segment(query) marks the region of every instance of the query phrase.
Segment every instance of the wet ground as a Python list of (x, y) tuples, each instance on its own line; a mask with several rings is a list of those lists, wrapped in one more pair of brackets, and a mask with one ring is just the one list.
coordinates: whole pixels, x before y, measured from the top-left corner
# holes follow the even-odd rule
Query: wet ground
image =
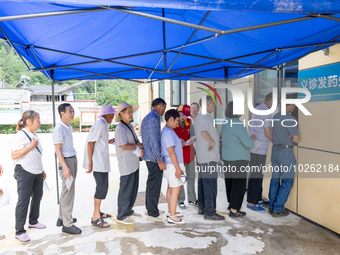
[[(226, 216), (228, 220), (216, 222), (203, 220), (203, 216), (197, 215), (197, 207), (187, 205), (187, 209), (181, 211), (184, 215), (186, 225), (176, 226), (165, 223), (148, 222), (144, 214), (145, 208), (143, 204), (147, 170), (144, 162), (141, 162), (139, 192), (134, 210), (144, 216), (133, 225), (128, 226), (115, 222), (115, 216), (117, 209), (117, 197), (119, 186), (119, 175), (114, 147), (110, 147), (111, 168), (109, 193), (107, 197), (102, 204), (102, 211), (110, 213), (114, 216), (107, 220), (111, 225), (108, 229), (100, 229), (90, 224), (93, 208), (94, 180), (92, 175), (86, 174), (82, 166), (84, 144), (86, 139), (86, 133), (75, 133), (74, 138), (75, 146), (78, 152), (78, 161), (79, 165), (76, 186), (76, 198), (73, 216), (78, 219), (76, 225), (82, 229), (82, 235), (73, 236), (62, 233), (60, 228), (55, 225), (58, 213), (52, 140), (52, 134), (39, 134), (44, 149), (43, 160), (45, 170), (48, 175), (49, 192), (45, 193), (41, 205), (41, 215), (39, 221), (46, 224), (48, 228), (41, 230), (29, 228), (27, 232), (31, 239), (30, 242), (22, 244), (14, 238), (14, 212), (17, 199), (16, 190), (16, 183), (13, 177), (13, 169), (10, 151), (13, 135), (1, 135), (0, 161), (6, 172), (0, 179), (0, 187), (8, 186), (11, 193), (11, 204), (0, 209), (0, 233), (6, 234), (6, 239), (0, 241), (0, 254), (181, 254), (325, 254), (340, 254), (340, 238), (327, 230), (315, 225), (291, 213), (288, 217), (277, 219), (273, 218), (267, 213), (258, 213), (248, 210), (244, 204), (242, 210), (247, 211), (247, 216), (241, 219), (230, 219), (228, 215), (224, 181), (220, 177), (218, 181), (218, 194), (217, 209), (219, 213)], [(163, 195), (159, 205), (159, 209), (168, 210)], [(166, 193), (166, 182), (163, 180), (162, 195)]]

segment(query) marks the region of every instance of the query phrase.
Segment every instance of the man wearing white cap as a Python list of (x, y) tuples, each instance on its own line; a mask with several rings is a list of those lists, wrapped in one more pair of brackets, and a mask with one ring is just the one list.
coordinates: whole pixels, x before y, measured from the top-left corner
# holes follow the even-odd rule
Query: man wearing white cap
[(100, 210), (101, 200), (105, 199), (108, 191), (108, 174), (110, 171), (109, 149), (108, 144), (114, 143), (115, 139), (109, 139), (109, 125), (112, 121), (117, 110), (110, 105), (105, 105), (101, 107), (101, 114), (97, 117), (99, 118), (94, 124), (89, 132), (85, 146), (83, 166), (88, 174), (92, 172), (96, 182), (96, 189), (94, 197), (94, 212), (91, 220), (91, 224), (100, 228), (108, 228), (110, 225), (102, 219), (111, 217), (111, 214), (102, 213)]
[(129, 124), (132, 119), (133, 113), (140, 107), (137, 105), (132, 105), (132, 106), (125, 102), (120, 102), (117, 107), (117, 114), (114, 121), (119, 122), (116, 128), (115, 133), (116, 144), (115, 142), (119, 171), (121, 176), (120, 179), (120, 186), (118, 196), (118, 213), (116, 218), (118, 222), (125, 224), (133, 224), (135, 219), (141, 218), (141, 214), (135, 213), (133, 208), (137, 195), (139, 183), (139, 158), (144, 156), (143, 144), (139, 142), (138, 138), (131, 125)]

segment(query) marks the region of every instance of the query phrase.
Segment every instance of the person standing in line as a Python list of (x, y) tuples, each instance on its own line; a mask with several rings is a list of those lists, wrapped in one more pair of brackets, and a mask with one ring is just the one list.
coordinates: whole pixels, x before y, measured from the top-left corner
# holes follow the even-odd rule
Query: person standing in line
[[(289, 215), (289, 212), (284, 207), (289, 195), (294, 182), (295, 171), (294, 170), (296, 166), (296, 161), (293, 150), (293, 145), (298, 143), (300, 140), (299, 132), (297, 126), (297, 121), (291, 114), (294, 110), (296, 106), (295, 104), (286, 104), (286, 115), (283, 115), (281, 111), (274, 115), (272, 119), (279, 120), (273, 122), (272, 132), (273, 136), (273, 142), (271, 160), (273, 169), (271, 183), (270, 181), (269, 196), (269, 212), (274, 217), (283, 217)], [(295, 95), (287, 95), (287, 99), (296, 98)], [(285, 126), (281, 124), (284, 122)]]
[(42, 157), (43, 150), (39, 139), (35, 132), (40, 128), (40, 114), (32, 110), (28, 110), (23, 113), (22, 117), (19, 121), (16, 128), (17, 132), (14, 139), (11, 154), (15, 168), (14, 171), (14, 176), (17, 181), (18, 202), (17, 203), (15, 212), (16, 224), (15, 226), (16, 230), (15, 238), (22, 242), (30, 241), (29, 237), (26, 233), (24, 226), (26, 221), (29, 203), (30, 205), (29, 222), (28, 227), (40, 229), (47, 228), (44, 224), (38, 222), (40, 211), (40, 204), (43, 194), (43, 182), (46, 178), (46, 172), (43, 170)]
[[(201, 113), (196, 116), (194, 126), (196, 137), (197, 168), (199, 169), (198, 178), (198, 215), (204, 215), (204, 220), (225, 220), (225, 217), (216, 213), (217, 183), (217, 179), (218, 175), (217, 170), (217, 164), (220, 159), (219, 148), (219, 138), (217, 130), (214, 126), (214, 119), (212, 114), (215, 110), (215, 104), (213, 98), (207, 95), (206, 100), (206, 114)], [(200, 99), (200, 104), (202, 108), (202, 103)]]
[(229, 203), (228, 210), (230, 210), (229, 217), (241, 217), (246, 215), (246, 213), (240, 210), (242, 205), (246, 188), (247, 173), (244, 168), (249, 164), (250, 156), (250, 148), (254, 147), (254, 142), (257, 138), (254, 133), (250, 138), (247, 129), (239, 119), (243, 115), (233, 115), (233, 101), (228, 103), (226, 111), (226, 117), (227, 123), (222, 125), (221, 133), (222, 141), (222, 158), (224, 162), (224, 166), (227, 170), (225, 173), (225, 182), (227, 197)]
[[(266, 163), (266, 158), (268, 150), (269, 141), (272, 141), (271, 122), (271, 115), (259, 115), (253, 114), (251, 120), (252, 120), (252, 124), (249, 129), (249, 134), (251, 135), (255, 134), (257, 138), (255, 142), (255, 146), (250, 150), (251, 152), (249, 165), (250, 171), (248, 178), (247, 204), (247, 208), (252, 210), (262, 212), (266, 212), (262, 205), (268, 205), (268, 202), (262, 199), (262, 191), (263, 175), (262, 168)], [(272, 108), (273, 101), (272, 92), (266, 95), (264, 103), (259, 105), (254, 109), (263, 111)]]
[(166, 102), (161, 98), (155, 98), (152, 103), (152, 108), (151, 112), (144, 117), (141, 127), (141, 131), (143, 146), (145, 153), (141, 160), (146, 160), (146, 164), (148, 169), (148, 176), (146, 186), (145, 202), (146, 208), (147, 220), (161, 222), (166, 220), (160, 214), (164, 213), (164, 211), (158, 209), (159, 197), (160, 196), (163, 173), (162, 170), (166, 170), (166, 165), (163, 159), (161, 151), (161, 117), (164, 113), (166, 109)]
[[(182, 143), (183, 147), (183, 156), (184, 160), (185, 172), (187, 179), (187, 187), (188, 205), (198, 205), (198, 202), (196, 198), (195, 185), (195, 164), (194, 157), (195, 157), (193, 144), (196, 140), (195, 135), (194, 128), (189, 118), (190, 114), (190, 106), (186, 105), (180, 105), (177, 110), (180, 114), (179, 123), (174, 131), (180, 139)], [(185, 197), (184, 185), (182, 185), (180, 191), (178, 198), (178, 204), (179, 208), (184, 209), (186, 208), (184, 203)], [(190, 140), (186, 145), (186, 143), (190, 138)]]
[(191, 102), (190, 109), (190, 119), (192, 120), (192, 124), (194, 124), (194, 121), (196, 117), (199, 113), (200, 108), (198, 103), (194, 102), (192, 104)]
[[(143, 144), (139, 142), (139, 141), (133, 127), (130, 123), (132, 120), (133, 113), (138, 110), (139, 106), (137, 105), (132, 105), (132, 106), (125, 102), (120, 102), (117, 107), (117, 114), (114, 120), (119, 123), (115, 130), (115, 143), (119, 169), (121, 177), (120, 178), (120, 183), (118, 195), (118, 211), (116, 219), (118, 223), (128, 224), (132, 224), (136, 222), (132, 219), (137, 219), (142, 217), (141, 214), (134, 212), (133, 207), (137, 196), (139, 183), (139, 171), (140, 157), (144, 156)], [(141, 152), (139, 156), (135, 155), (134, 152), (138, 147)]]
[[(72, 128), (70, 123), (74, 118), (74, 108), (68, 103), (64, 103), (58, 106), (58, 110), (61, 120), (55, 127), (53, 131), (53, 141), (58, 159), (59, 163), (59, 172), (62, 182), (62, 188), (60, 198), (59, 213), (59, 217), (56, 224), (58, 227), (62, 225), (62, 232), (70, 234), (79, 234), (83, 231), (73, 224), (78, 220), (72, 216), (75, 196), (75, 183), (77, 175), (77, 159), (76, 155), (77, 153), (74, 147), (73, 142)], [(71, 178), (72, 175), (73, 181), (68, 189), (66, 185), (66, 181)]]
[(169, 210), (168, 215), (168, 223), (173, 224), (185, 224), (184, 220), (180, 218), (182, 215), (176, 212), (177, 202), (181, 187), (185, 183), (181, 180), (181, 176), (184, 172), (183, 171), (185, 168), (183, 162), (184, 162), (182, 146), (182, 142), (173, 129), (178, 126), (180, 115), (175, 109), (169, 109), (165, 114), (166, 124), (162, 131), (161, 140), (162, 150), (167, 168), (164, 172), (164, 178), (168, 179), (168, 184), (166, 196)]
[[(3, 234), (0, 234), (0, 240), (2, 240), (6, 238), (7, 237)], [(3, 173), (3, 169), (0, 163), (0, 175), (1, 177)], [(3, 191), (0, 187), (0, 196), (4, 195), (3, 194)]]
[(106, 218), (111, 218), (110, 214), (101, 212), (100, 208), (101, 204), (101, 201), (105, 199), (108, 191), (109, 181), (108, 175), (111, 170), (110, 168), (109, 149), (109, 144), (113, 144), (116, 140), (114, 138), (109, 140), (109, 127), (117, 111), (110, 105), (103, 105), (101, 108), (101, 114), (97, 116), (98, 120), (93, 125), (90, 130), (85, 145), (84, 153), (83, 168), (87, 170), (86, 173), (92, 173), (96, 182), (96, 188), (94, 196), (94, 211), (91, 220), (91, 225), (101, 228), (106, 228), (111, 225), (102, 219)]

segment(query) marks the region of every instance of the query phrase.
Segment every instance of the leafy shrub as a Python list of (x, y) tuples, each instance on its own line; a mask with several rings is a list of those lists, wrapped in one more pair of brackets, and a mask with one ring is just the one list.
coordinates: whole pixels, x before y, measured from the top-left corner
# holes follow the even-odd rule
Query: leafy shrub
[(75, 129), (79, 130), (80, 124), (80, 118), (79, 117), (75, 117), (73, 121), (70, 122), (70, 126), (71, 125), (73, 129)]
[(0, 125), (0, 134), (8, 134), (15, 133), (16, 131), (16, 125)]
[(39, 133), (46, 133), (53, 132), (53, 125), (51, 124), (41, 124), (40, 127), (36, 132)]

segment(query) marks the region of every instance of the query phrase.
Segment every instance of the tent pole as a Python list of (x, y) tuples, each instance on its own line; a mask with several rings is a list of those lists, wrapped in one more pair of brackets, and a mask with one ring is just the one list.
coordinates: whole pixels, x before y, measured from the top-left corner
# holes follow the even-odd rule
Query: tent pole
[[(254, 64), (258, 64), (268, 58), (273, 55), (276, 51), (274, 51), (272, 52), (268, 55), (263, 58)], [(235, 79), (239, 76), (243, 74), (244, 73), (250, 69), (248, 68), (244, 70), (230, 79), (228, 80), (231, 81)]]
[[(180, 51), (167, 70), (168, 71), (170, 71), (171, 68), (177, 60), (178, 58), (181, 54), (185, 48), (187, 46), (183, 46), (185, 47), (182, 47)], [(203, 23), (209, 15), (211, 12), (212, 11), (208, 11), (202, 19), (199, 24), (200, 25), (204, 24)], [(198, 30), (197, 27), (194, 32), (193, 32), (189, 38), (186, 43), (189, 43)]]
[(87, 8), (85, 9), (80, 9), (61, 11), (50, 12), (40, 13), (28, 14), (18, 15), (6, 16), (0, 17), (0, 22), (3, 21), (19, 20), (26, 19), (34, 18), (47, 17), (63, 15), (74, 14), (86, 13), (93, 12), (101, 11), (105, 11), (108, 9), (98, 8)]
[[(52, 105), (53, 123), (53, 128), (54, 128), (56, 124), (55, 115), (55, 99), (54, 82), (55, 84), (54, 77), (54, 70), (51, 70), (51, 76), (52, 94)], [(58, 170), (57, 155), (58, 154), (54, 153), (55, 161), (56, 180), (57, 198), (57, 204), (59, 204), (59, 193), (58, 176)]]
[[(165, 27), (165, 23), (163, 20), (162, 25), (163, 41), (163, 49), (165, 50), (166, 48), (166, 40)], [(167, 52), (166, 51), (163, 52), (164, 58), (164, 70), (166, 73), (167, 69), (167, 54), (166, 56)], [(165, 15), (165, 11), (163, 7), (162, 9), (162, 16), (164, 19)]]
[(32, 70), (30, 68), (19, 52), (17, 50), (7, 36), (1, 27), (0, 25), (0, 29), (4, 36), (5, 36), (6, 40), (14, 50), (16, 53), (20, 58), (25, 65), (28, 71)]

